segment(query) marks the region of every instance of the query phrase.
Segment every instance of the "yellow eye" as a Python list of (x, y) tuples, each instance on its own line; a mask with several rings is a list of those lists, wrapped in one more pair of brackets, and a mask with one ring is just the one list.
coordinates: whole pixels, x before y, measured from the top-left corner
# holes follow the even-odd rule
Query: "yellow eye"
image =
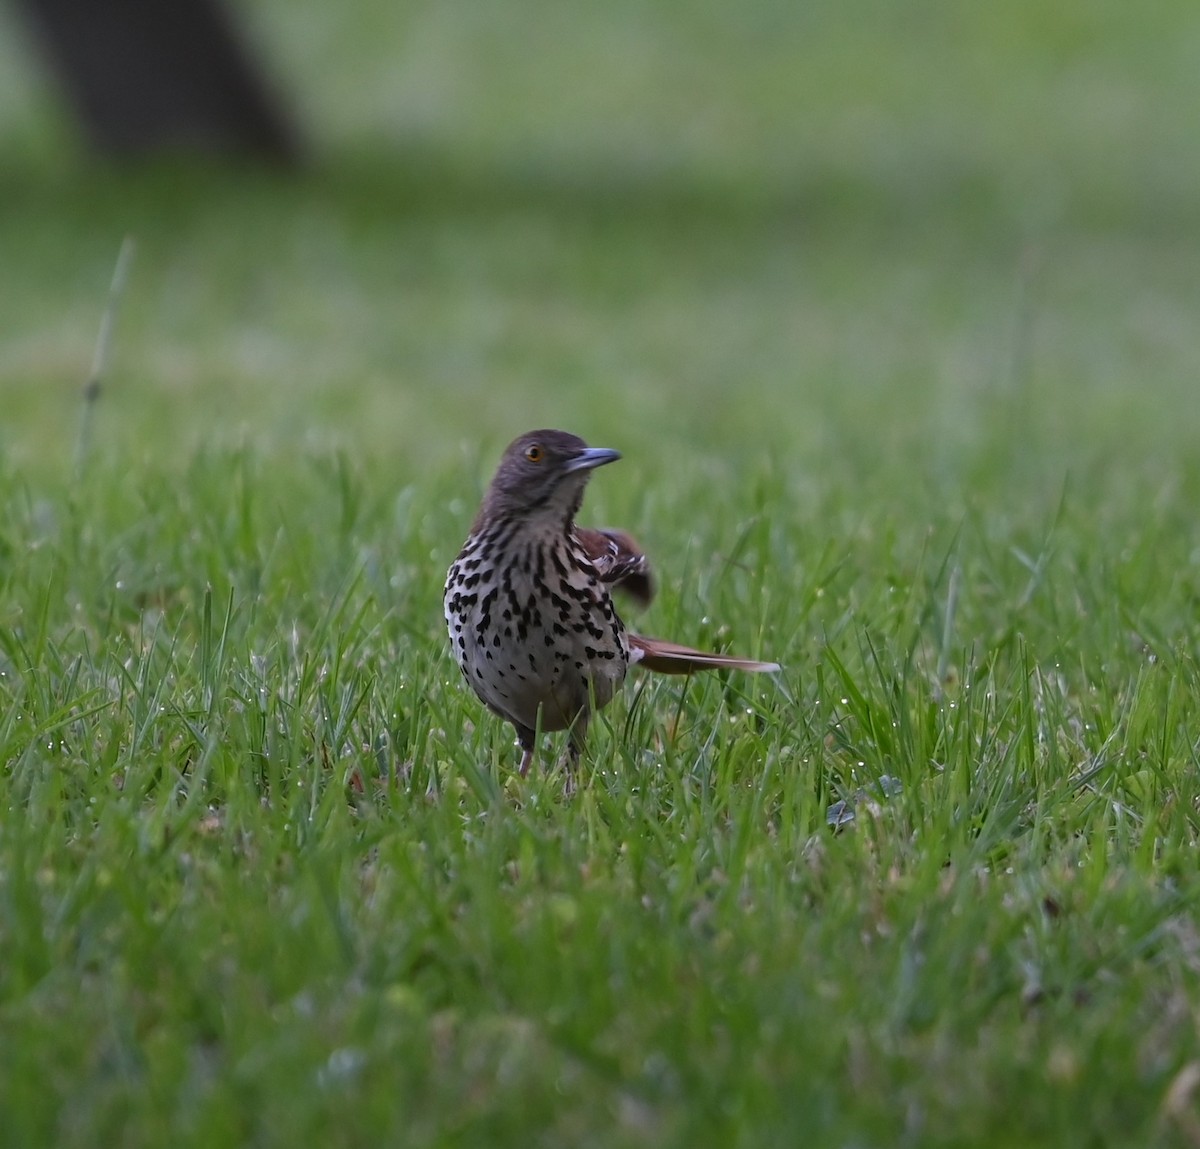
[(527, 460), (534, 463), (538, 463), (542, 461), (545, 456), (541, 447), (535, 444), (526, 449), (525, 456)]

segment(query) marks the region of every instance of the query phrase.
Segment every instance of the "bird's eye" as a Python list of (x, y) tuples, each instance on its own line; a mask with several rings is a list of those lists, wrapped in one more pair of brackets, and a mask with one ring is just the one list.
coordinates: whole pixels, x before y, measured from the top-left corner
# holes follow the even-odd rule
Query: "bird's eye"
[(544, 453), (541, 447), (535, 444), (526, 449), (525, 456), (528, 461), (535, 463), (540, 463), (544, 457)]

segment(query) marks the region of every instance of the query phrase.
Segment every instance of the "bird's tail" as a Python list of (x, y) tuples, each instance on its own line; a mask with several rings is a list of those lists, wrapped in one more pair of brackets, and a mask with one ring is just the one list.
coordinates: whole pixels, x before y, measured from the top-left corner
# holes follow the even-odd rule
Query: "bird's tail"
[(690, 674), (697, 671), (712, 669), (734, 669), (752, 672), (772, 672), (780, 670), (780, 664), (700, 651), (670, 642), (629, 633), (627, 637), (631, 649), (633, 662), (652, 671), (669, 674)]

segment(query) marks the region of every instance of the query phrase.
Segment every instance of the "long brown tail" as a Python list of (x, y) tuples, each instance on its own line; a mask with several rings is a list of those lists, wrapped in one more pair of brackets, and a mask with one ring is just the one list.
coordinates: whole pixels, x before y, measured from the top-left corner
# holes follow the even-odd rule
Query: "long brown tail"
[(627, 637), (633, 654), (632, 661), (652, 671), (669, 674), (689, 674), (699, 670), (716, 669), (735, 669), (752, 672), (772, 672), (780, 670), (780, 664), (699, 651), (679, 644), (629, 633)]

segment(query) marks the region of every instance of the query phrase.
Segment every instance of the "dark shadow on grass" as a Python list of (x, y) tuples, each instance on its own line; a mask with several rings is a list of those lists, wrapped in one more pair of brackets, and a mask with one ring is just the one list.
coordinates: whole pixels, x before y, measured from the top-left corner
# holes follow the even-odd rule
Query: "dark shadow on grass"
[(247, 207), (260, 199), (300, 205), (313, 202), (345, 211), (363, 224), (418, 219), (534, 214), (599, 225), (636, 218), (668, 229), (767, 223), (819, 228), (850, 220), (902, 228), (946, 222), (949, 215), (986, 221), (1001, 209), (998, 185), (988, 175), (947, 158), (936, 171), (911, 171), (875, 178), (864, 172), (816, 166), (809, 172), (776, 178), (678, 166), (609, 165), (596, 158), (568, 164), (548, 157), (494, 164), (432, 147), (369, 153), (359, 150), (324, 159), (298, 174), (247, 163), (214, 163), (182, 156), (114, 165), (95, 161), (0, 169), (0, 197), (11, 212), (80, 214), (90, 217), (124, 210), (154, 223), (177, 224), (230, 198)]
[(777, 175), (663, 161), (662, 165), (609, 163), (594, 154), (575, 161), (547, 154), (498, 163), (450, 149), (414, 144), (405, 148), (357, 146), (315, 161), (298, 174), (244, 162), (223, 163), (180, 157), (116, 165), (70, 159), (0, 169), (0, 197), (9, 219), (94, 221), (113, 214), (139, 233), (184, 227), (191, 219), (229, 208), (232, 219), (274, 218), (290, 209), (325, 209), (367, 229), (415, 221), (539, 216), (586, 228), (630, 225), (683, 236), (711, 229), (786, 229), (822, 237), (852, 230), (874, 242), (952, 235), (960, 242), (999, 244), (1004, 250), (1048, 229), (1169, 239), (1200, 229), (1200, 201), (1182, 200), (1171, 186), (1139, 185), (1135, 204), (1124, 181), (1097, 186), (1083, 182), (1066, 185), (1053, 216), (1032, 224), (1025, 191), (1013, 186), (1009, 174), (958, 151), (928, 152), (877, 165), (790, 162)]

